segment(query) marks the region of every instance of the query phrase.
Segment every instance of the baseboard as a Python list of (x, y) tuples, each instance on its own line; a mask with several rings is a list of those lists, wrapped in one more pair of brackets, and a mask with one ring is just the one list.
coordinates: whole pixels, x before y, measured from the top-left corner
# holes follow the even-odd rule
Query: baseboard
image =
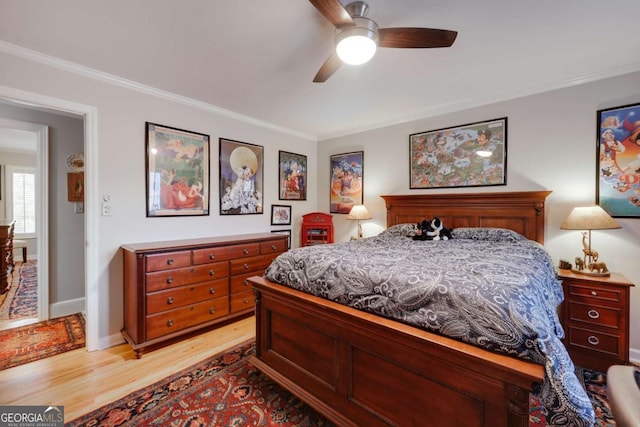
[(631, 348), (629, 354), (631, 363), (635, 364), (636, 365), (640, 365), (640, 349), (635, 349)]
[(61, 317), (81, 312), (85, 312), (85, 298), (79, 298), (77, 299), (69, 300), (52, 304), (49, 307), (49, 318), (54, 318)]
[(117, 334), (113, 334), (99, 340), (99, 349), (104, 349), (118, 345), (124, 344), (126, 342), (123, 337), (122, 334), (118, 333)]

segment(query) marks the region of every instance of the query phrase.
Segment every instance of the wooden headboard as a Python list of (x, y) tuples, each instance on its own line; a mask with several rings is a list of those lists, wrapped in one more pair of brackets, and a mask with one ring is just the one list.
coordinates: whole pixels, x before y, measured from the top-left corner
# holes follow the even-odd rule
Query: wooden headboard
[(490, 227), (510, 229), (542, 244), (544, 241), (545, 199), (552, 191), (524, 191), (520, 192), (439, 194), (403, 195), (386, 195), (380, 196), (386, 201), (387, 215), (387, 227), (403, 223), (416, 223), (428, 218), (439, 217), (447, 228), (451, 229), (459, 227)]

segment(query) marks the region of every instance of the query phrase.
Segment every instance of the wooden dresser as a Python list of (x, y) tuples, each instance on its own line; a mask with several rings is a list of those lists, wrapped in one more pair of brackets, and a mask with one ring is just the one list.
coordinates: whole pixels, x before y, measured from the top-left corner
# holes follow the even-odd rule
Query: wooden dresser
[(128, 244), (122, 246), (124, 261), (124, 321), (123, 336), (135, 351), (138, 359), (144, 352), (221, 323), (252, 314), (254, 309), (254, 300), (252, 288), (246, 278), (262, 274), (276, 256), (288, 249), (288, 236), (274, 233), (262, 233), (220, 237), (185, 240)]
[(11, 274), (14, 268), (13, 253), (13, 241), (15, 222), (14, 220), (8, 220), (0, 219), (0, 294), (3, 294), (7, 292), (11, 283)]
[(610, 277), (599, 277), (577, 274), (569, 270), (558, 270), (558, 278), (562, 280), (565, 299), (562, 305), (561, 319), (565, 333), (565, 345), (576, 365), (605, 373), (609, 366), (616, 364), (629, 364), (630, 298), (630, 288), (635, 285), (620, 273), (611, 273)]

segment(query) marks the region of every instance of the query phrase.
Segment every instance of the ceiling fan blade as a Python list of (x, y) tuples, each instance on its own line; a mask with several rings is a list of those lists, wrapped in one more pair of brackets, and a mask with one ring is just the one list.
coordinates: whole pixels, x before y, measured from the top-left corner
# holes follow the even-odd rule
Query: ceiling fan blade
[(324, 62), (314, 78), (313, 83), (325, 82), (331, 75), (333, 75), (342, 64), (342, 62), (339, 58), (335, 52)]
[(349, 25), (354, 25), (354, 22), (352, 18), (339, 0), (309, 0), (319, 12), (330, 22), (337, 27), (341, 27)]
[(457, 32), (453, 31), (427, 28), (399, 27), (394, 28), (383, 28), (378, 30), (378, 46), (390, 48), (433, 48), (448, 47), (453, 44), (457, 36)]

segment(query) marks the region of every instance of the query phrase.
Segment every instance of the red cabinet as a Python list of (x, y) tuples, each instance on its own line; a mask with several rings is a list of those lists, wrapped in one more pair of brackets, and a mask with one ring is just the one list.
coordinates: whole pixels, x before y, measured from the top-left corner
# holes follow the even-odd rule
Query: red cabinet
[(334, 243), (334, 233), (332, 219), (332, 215), (320, 212), (313, 212), (302, 216), (303, 220), (301, 230), (301, 240), (300, 247), (321, 244)]

